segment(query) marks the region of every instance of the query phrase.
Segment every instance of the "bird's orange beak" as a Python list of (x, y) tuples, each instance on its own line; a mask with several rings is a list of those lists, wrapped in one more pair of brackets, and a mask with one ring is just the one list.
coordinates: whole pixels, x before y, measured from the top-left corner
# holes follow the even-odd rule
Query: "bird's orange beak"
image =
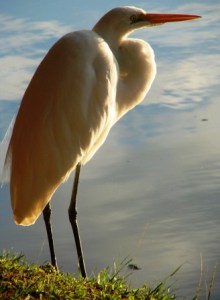
[(146, 13), (145, 16), (145, 20), (149, 22), (150, 24), (154, 25), (161, 24), (169, 22), (187, 21), (190, 20), (201, 18), (201, 16), (184, 14), (172, 14), (154, 13)]

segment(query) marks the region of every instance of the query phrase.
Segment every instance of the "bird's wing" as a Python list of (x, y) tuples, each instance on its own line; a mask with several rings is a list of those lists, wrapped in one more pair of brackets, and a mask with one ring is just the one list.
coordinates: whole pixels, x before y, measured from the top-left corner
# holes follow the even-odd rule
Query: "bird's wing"
[(60, 39), (50, 50), (37, 69), (24, 95), (15, 123), (6, 160), (11, 165), (11, 199), (15, 222), (24, 225), (33, 224), (51, 198), (56, 189), (68, 176), (78, 163), (88, 161), (99, 147), (106, 137), (114, 118), (116, 86), (117, 82), (117, 66), (111, 51), (106, 43), (92, 31), (79, 31), (67, 35)]

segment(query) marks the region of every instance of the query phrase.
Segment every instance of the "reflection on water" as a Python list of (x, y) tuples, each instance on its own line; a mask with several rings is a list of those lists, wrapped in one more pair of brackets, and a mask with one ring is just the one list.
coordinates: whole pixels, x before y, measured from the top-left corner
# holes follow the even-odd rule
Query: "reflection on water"
[[(131, 281), (136, 285), (148, 281), (159, 280), (175, 270), (179, 265), (183, 264), (182, 269), (177, 276), (179, 280), (177, 284), (180, 294), (188, 296), (196, 289), (200, 276), (200, 256), (202, 256), (204, 267), (204, 276), (208, 281), (215, 264), (219, 261), (220, 225), (219, 215), (220, 211), (219, 199), (220, 165), (219, 160), (220, 144), (216, 142), (217, 135), (214, 118), (204, 122), (192, 112), (172, 111), (156, 107), (139, 107), (114, 128), (107, 142), (92, 161), (82, 171), (78, 200), (80, 230), (88, 269), (91, 272), (112, 264), (113, 259), (120, 261), (127, 255), (131, 256), (142, 269), (132, 274)], [(1, 246), (7, 249), (11, 247), (24, 252), (30, 260), (42, 262), (49, 259), (48, 247), (42, 219), (37, 222), (36, 226), (23, 228), (15, 226), (8, 217), (11, 213), (9, 208), (7, 187), (5, 185), (2, 196), (6, 203), (1, 202), (1, 211), (5, 210), (0, 222)], [(68, 223), (67, 210), (72, 182), (72, 178), (59, 189), (53, 200), (53, 217), (55, 242), (59, 264), (64, 271), (76, 271), (76, 255), (70, 227)], [(216, 283), (216, 296), (220, 296), (218, 283)], [(137, 119), (141, 126), (137, 130), (134, 124)], [(144, 116), (148, 117), (152, 129), (149, 128)], [(115, 144), (123, 136), (123, 144)], [(173, 131), (178, 120), (178, 131)], [(218, 272), (216, 282), (220, 280)], [(161, 115), (158, 123), (157, 114)], [(207, 109), (206, 116), (210, 115)], [(128, 133), (127, 124), (130, 124)]]
[[(124, 117), (112, 130), (107, 141), (94, 158), (82, 170), (78, 199), (79, 225), (88, 271), (95, 272), (112, 264), (114, 259), (120, 263), (128, 254), (141, 269), (131, 275), (132, 285), (140, 285), (146, 281), (157, 282), (173, 272), (178, 266), (183, 265), (177, 275), (178, 281), (174, 287), (178, 289), (177, 294), (191, 298), (196, 289), (200, 276), (201, 256), (203, 265), (203, 278), (208, 284), (214, 267), (220, 260), (219, 246), (220, 242), (220, 183), (220, 147), (219, 130), (220, 126), (219, 115), (220, 108), (218, 84), (220, 76), (220, 61), (218, 52), (219, 42), (216, 23), (220, 21), (217, 9), (220, 5), (213, 1), (206, 5), (197, 5), (195, 0), (193, 10), (202, 15), (207, 15), (200, 27), (196, 25), (179, 27), (181, 34), (168, 27), (158, 32), (156, 27), (148, 36), (155, 49), (158, 63), (158, 76), (145, 102), (152, 105), (138, 107)], [(32, 227), (20, 227), (13, 225), (9, 197), (9, 188), (7, 184), (0, 191), (0, 249), (8, 249), (12, 247), (17, 251), (22, 251), (28, 260), (41, 263), (50, 260), (45, 230), (42, 218)], [(77, 268), (76, 252), (67, 213), (73, 177), (59, 188), (52, 201), (54, 234), (55, 244), (59, 266), (65, 271), (76, 272)], [(10, 101), (0, 101), (0, 138), (2, 138), (18, 104)], [(212, 299), (220, 299), (220, 273), (218, 269)], [(185, 11), (191, 11), (189, 6), (185, 5)], [(203, 282), (203, 296), (205, 292), (205, 282)]]

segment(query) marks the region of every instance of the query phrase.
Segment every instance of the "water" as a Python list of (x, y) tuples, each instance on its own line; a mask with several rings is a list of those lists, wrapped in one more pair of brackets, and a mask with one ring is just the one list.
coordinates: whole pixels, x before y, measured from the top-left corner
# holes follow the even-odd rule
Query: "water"
[[(128, 254), (141, 269), (130, 276), (130, 280), (133, 286), (139, 286), (147, 281), (155, 283), (163, 279), (181, 265), (182, 267), (176, 276), (178, 280), (174, 287), (179, 295), (190, 299), (195, 292), (202, 272), (202, 284), (201, 299), (205, 299), (205, 285), (209, 283), (216, 264), (220, 261), (219, 245), (220, 241), (220, 206), (219, 202), (220, 194), (219, 185), (220, 181), (219, 98), (219, 36), (218, 29), (219, 17), (217, 13), (220, 7), (216, 1), (210, 1), (208, 5), (194, 1), (187, 5), (181, 2), (178, 7), (171, 3), (162, 10), (169, 11), (183, 11), (204, 15), (203, 20), (188, 24), (178, 25), (178, 31), (174, 31), (174, 27), (153, 28), (138, 35), (149, 40), (155, 49), (158, 68), (158, 76), (145, 102), (126, 115), (112, 130), (107, 141), (91, 161), (82, 170), (78, 198), (79, 224), (88, 273), (97, 272), (104, 267), (113, 265), (113, 261), (121, 262)], [(7, 183), (0, 191), (0, 249), (13, 249), (26, 255), (28, 261), (41, 263), (49, 260), (48, 246), (43, 221), (41, 217), (33, 227), (19, 227), (13, 224), (10, 207), (9, 188)], [(52, 201), (54, 236), (58, 262), (63, 271), (77, 272), (77, 261), (73, 239), (67, 213), (73, 177), (57, 191)], [(2, 138), (18, 105), (15, 99), (6, 99), (7, 92), (0, 102), (0, 133)], [(220, 273), (217, 269), (212, 299), (220, 299)]]

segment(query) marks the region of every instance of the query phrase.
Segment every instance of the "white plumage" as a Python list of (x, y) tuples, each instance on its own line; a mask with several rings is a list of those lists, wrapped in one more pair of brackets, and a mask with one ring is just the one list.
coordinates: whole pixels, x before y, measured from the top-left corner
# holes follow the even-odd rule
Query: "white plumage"
[(7, 161), (10, 165), (11, 171), (11, 200), (15, 223), (23, 225), (29, 225), (34, 223), (45, 207), (58, 187), (79, 164), (85, 164), (95, 153), (104, 142), (111, 128), (124, 114), (142, 101), (150, 88), (156, 73), (156, 68), (153, 51), (149, 44), (141, 40), (127, 38), (128, 34), (137, 29), (151, 25), (159, 25), (166, 22), (182, 21), (198, 18), (197, 16), (166, 14), (150, 14), (140, 9), (133, 7), (121, 7), (112, 10), (102, 17), (91, 31), (78, 31), (64, 35), (49, 51), (38, 67), (23, 97), (16, 119), (7, 155)]

